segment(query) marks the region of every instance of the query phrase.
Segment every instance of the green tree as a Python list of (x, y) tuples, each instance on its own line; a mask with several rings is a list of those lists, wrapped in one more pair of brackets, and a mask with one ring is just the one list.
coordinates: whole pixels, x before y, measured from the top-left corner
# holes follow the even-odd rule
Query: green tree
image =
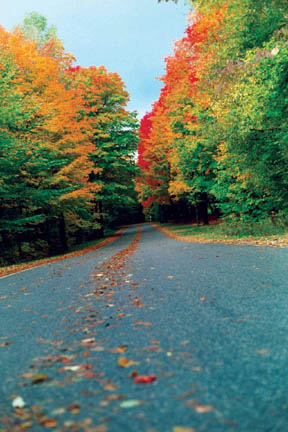
[(43, 16), (36, 12), (32, 12), (27, 14), (23, 21), (23, 23), (19, 26), (22, 28), (25, 39), (33, 40), (37, 42), (41, 46), (46, 44), (50, 40), (56, 38), (57, 31), (56, 26), (52, 26), (48, 27), (47, 19)]

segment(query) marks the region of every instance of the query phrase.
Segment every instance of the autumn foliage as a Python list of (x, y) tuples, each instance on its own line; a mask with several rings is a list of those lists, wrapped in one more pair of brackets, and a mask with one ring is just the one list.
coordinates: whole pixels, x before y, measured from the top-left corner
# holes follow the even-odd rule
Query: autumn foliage
[[(102, 235), (104, 227), (112, 223), (130, 198), (135, 168), (133, 156), (137, 139), (135, 114), (128, 112), (125, 107), (129, 98), (121, 78), (115, 73), (110, 73), (103, 67), (75, 68), (73, 56), (66, 53), (60, 41), (52, 34), (34, 39), (30, 37), (31, 29), (30, 24), (9, 32), (0, 27), (0, 169), (1, 173), (0, 190), (0, 245), (3, 252), (3, 263), (64, 252), (72, 245)], [(113, 212), (108, 215), (109, 202), (114, 199), (114, 195), (118, 195), (118, 202), (114, 204)], [(39, 18), (34, 13), (33, 19), (39, 22)]]
[(174, 54), (166, 59), (166, 74), (161, 78), (163, 85), (159, 99), (141, 121), (138, 165), (142, 171), (137, 182), (138, 197), (149, 215), (162, 221), (192, 219), (207, 223), (211, 216), (217, 217), (221, 214), (229, 218), (259, 221), (271, 216), (273, 222), (287, 220), (288, 211), (287, 140), (287, 42), (287, 2), (246, 0), (219, 1), (201, 0), (192, 2), (194, 9), (183, 38), (175, 44)]

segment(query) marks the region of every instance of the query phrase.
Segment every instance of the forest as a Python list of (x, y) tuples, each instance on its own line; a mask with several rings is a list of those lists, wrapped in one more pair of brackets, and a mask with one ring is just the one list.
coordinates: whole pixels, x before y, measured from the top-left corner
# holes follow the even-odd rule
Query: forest
[(160, 97), (141, 121), (138, 164), (142, 172), (137, 179), (137, 191), (147, 216), (151, 219), (163, 221), (194, 221), (205, 224), (220, 217), (227, 221), (237, 220), (247, 224), (269, 220), (274, 224), (287, 225), (288, 207), (288, 130), (287, 125), (288, 103), (288, 2), (281, 0), (196, 0), (190, 2), (193, 7), (185, 34), (175, 45), (174, 54), (165, 59), (166, 67), (164, 76), (160, 78), (163, 83)]
[(49, 27), (45, 18), (37, 13), (30, 13), (11, 33), (0, 26), (0, 247), (1, 251), (0, 266), (63, 253), (77, 245), (101, 238), (110, 228), (143, 220), (142, 207), (147, 220), (204, 223), (221, 218), (226, 221), (237, 220), (247, 223), (270, 220), (272, 224), (288, 225), (288, 133), (287, 122), (288, 100), (288, 4), (286, 0), (190, 0), (191, 12), (183, 39), (175, 43), (174, 53), (165, 59), (165, 74), (161, 77), (162, 89), (159, 98), (138, 125), (137, 113), (127, 110), (129, 95), (121, 78), (116, 72), (108, 72), (104, 66), (77, 67), (74, 56), (66, 52), (53, 27)]

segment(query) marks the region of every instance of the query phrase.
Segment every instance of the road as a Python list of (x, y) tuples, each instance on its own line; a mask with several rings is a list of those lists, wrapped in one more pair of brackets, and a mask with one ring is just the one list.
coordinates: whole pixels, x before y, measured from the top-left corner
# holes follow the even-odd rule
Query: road
[(0, 279), (0, 432), (23, 431), (147, 432), (287, 432), (288, 428), (288, 268), (288, 249), (216, 244), (185, 243), (169, 238), (151, 226), (145, 224), (139, 227), (131, 227), (115, 242), (92, 253), (39, 267)]

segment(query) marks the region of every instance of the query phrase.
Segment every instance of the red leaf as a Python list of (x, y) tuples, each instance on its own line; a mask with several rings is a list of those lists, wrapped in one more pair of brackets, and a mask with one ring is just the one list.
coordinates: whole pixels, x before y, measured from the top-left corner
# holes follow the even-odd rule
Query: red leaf
[(156, 380), (156, 375), (151, 375), (149, 376), (138, 376), (134, 381), (134, 383), (138, 384), (139, 383), (151, 383)]

